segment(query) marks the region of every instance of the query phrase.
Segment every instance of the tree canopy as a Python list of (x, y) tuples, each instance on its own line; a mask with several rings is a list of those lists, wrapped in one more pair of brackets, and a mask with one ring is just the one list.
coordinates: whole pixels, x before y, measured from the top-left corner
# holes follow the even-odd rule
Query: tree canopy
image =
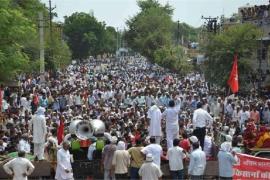
[(35, 27), (19, 10), (12, 8), (12, 3), (8, 0), (3, 0), (0, 4), (0, 40), (1, 38), (0, 47), (0, 80), (4, 80), (7, 77), (11, 77), (25, 68), (29, 62), (29, 58), (26, 55), (22, 50), (24, 46), (23, 45), (25, 41), (32, 37), (35, 31)]
[(180, 24), (179, 33), (178, 30), (178, 24), (172, 20), (173, 8), (168, 4), (162, 5), (156, 0), (139, 0), (138, 5), (140, 9), (139, 13), (129, 19), (126, 23), (128, 27), (128, 30), (125, 34), (125, 39), (127, 42), (129, 47), (133, 50), (140, 53), (146, 57), (147, 57), (149, 61), (157, 63), (160, 65), (180, 73), (186, 73), (192, 68), (188, 64), (186, 55), (183, 50), (179, 45), (176, 45), (176, 38), (178, 35), (185, 36), (185, 40), (189, 42), (189, 34), (193, 33), (194, 35), (191, 37), (195, 40), (196, 33), (195, 29), (185, 24)]
[(226, 83), (229, 77), (233, 61), (234, 54), (238, 54), (238, 71), (239, 75), (240, 87), (244, 87), (246, 84), (246, 79), (248, 74), (252, 71), (251, 64), (252, 60), (254, 60), (254, 55), (256, 51), (257, 41), (261, 35), (261, 31), (253, 25), (249, 24), (241, 24), (229, 27), (219, 34), (212, 36), (210, 36), (208, 41), (203, 48), (203, 50), (205, 53), (207, 60), (205, 63), (205, 72), (206, 78), (209, 82), (217, 85), (221, 87), (226, 87)]
[[(36, 67), (39, 65), (39, 39), (38, 16), (38, 12), (43, 12), (45, 19), (48, 17), (48, 11), (44, 5), (40, 1), (36, 0), (2, 0), (0, 4), (0, 26), (1, 30), (0, 35), (1, 42), (0, 43), (0, 81), (5, 81), (13, 78), (20, 73), (25, 72), (35, 72), (40, 70)], [(69, 64), (71, 58), (68, 47), (59, 35), (59, 34), (54, 27), (52, 36), (53, 42), (49, 42), (49, 32), (48, 28), (45, 28), (45, 41), (47, 45), (45, 51), (46, 58), (45, 61), (46, 65), (51, 63), (50, 67), (56, 67), (55, 63), (59, 64), (60, 61), (62, 65)], [(49, 49), (54, 49), (53, 53), (53, 57), (48, 55)], [(48, 26), (49, 22), (45, 20), (45, 26)], [(67, 54), (64, 56), (60, 56), (60, 54)], [(57, 24), (53, 23), (53, 27)]]
[(106, 53), (112, 53), (115, 51), (116, 37), (116, 30), (112, 27), (106, 27), (105, 22), (100, 22), (92, 15), (85, 13), (81, 12), (79, 13), (75, 13), (70, 16), (65, 18), (64, 29), (64, 34), (66, 35), (68, 44), (72, 51), (73, 58), (79, 59), (83, 59), (88, 57), (91, 55), (95, 56), (99, 54)]
[(141, 10), (138, 14), (127, 21), (127, 26), (129, 27), (129, 31), (125, 34), (125, 38), (129, 46), (129, 47), (147, 57), (150, 61), (154, 61), (154, 51), (158, 49), (168, 45), (171, 43), (173, 22), (171, 17), (172, 13), (172, 9), (169, 5), (163, 6), (155, 0), (149, 0), (147, 1), (138, 1), (138, 5)]

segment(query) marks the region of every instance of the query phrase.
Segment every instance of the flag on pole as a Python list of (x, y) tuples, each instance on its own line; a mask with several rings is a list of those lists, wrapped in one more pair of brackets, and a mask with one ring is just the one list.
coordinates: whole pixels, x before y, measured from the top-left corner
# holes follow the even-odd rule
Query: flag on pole
[(235, 93), (239, 91), (238, 75), (238, 70), (237, 59), (237, 55), (234, 55), (234, 59), (233, 66), (231, 71), (230, 76), (227, 82), (230, 87), (232, 92)]
[(60, 145), (64, 138), (64, 121), (62, 117), (60, 120), (60, 124), (57, 130), (57, 135), (58, 145)]

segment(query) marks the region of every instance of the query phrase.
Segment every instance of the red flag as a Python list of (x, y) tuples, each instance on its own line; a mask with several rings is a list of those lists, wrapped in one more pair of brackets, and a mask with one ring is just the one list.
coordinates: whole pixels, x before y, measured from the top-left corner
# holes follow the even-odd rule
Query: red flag
[(57, 130), (57, 133), (58, 145), (60, 145), (64, 138), (64, 123), (62, 117), (60, 120), (60, 125)]
[(231, 71), (229, 80), (227, 82), (230, 87), (232, 92), (234, 93), (238, 92), (239, 88), (238, 79), (238, 70), (237, 59), (237, 55), (234, 55), (234, 61), (233, 66)]

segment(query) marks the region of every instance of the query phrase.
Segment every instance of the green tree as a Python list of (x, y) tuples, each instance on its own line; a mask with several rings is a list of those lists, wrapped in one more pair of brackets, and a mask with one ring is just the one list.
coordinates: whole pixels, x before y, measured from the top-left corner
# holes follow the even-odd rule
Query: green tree
[(96, 55), (102, 53), (104, 50), (105, 35), (106, 35), (105, 27), (105, 23), (98, 22), (97, 19), (89, 14), (80, 12), (82, 13), (75, 13), (70, 16), (65, 18), (64, 29), (64, 33), (67, 38), (67, 41), (69, 46), (72, 51), (72, 57), (74, 58), (83, 59), (88, 57), (91, 55)]
[(26, 42), (29, 38), (31, 39), (35, 33), (35, 26), (18, 10), (13, 8), (9, 0), (2, 0), (0, 4), (0, 40), (1, 38), (0, 47), (0, 80), (12, 79), (17, 74), (25, 70), (29, 63), (29, 57), (22, 51), (24, 46), (24, 42)]
[(172, 36), (172, 25), (173, 27), (172, 17), (173, 9), (168, 4), (163, 6), (155, 0), (149, 0), (143, 1), (138, 1), (138, 6), (140, 7), (141, 11), (136, 15), (127, 21), (127, 25), (129, 29), (125, 34), (125, 38), (130, 48), (131, 48), (135, 51), (139, 52), (146, 57), (151, 61), (154, 61), (154, 52), (158, 49), (164, 46), (168, 46), (171, 42)]
[(180, 46), (169, 46), (165, 47), (165, 46), (155, 51), (154, 56), (156, 61), (155, 62), (160, 65), (166, 68), (168, 68), (172, 70), (177, 73), (184, 75), (188, 73), (192, 70), (192, 65), (187, 61), (188, 59), (184, 52), (183, 48)]
[(247, 76), (252, 70), (251, 63), (254, 59), (254, 55), (256, 51), (257, 47), (257, 39), (261, 36), (261, 32), (258, 28), (253, 25), (249, 24), (241, 24), (230, 27), (219, 34), (213, 36), (209, 36), (209, 40), (203, 48), (203, 50), (206, 56), (207, 60), (205, 63), (205, 67), (204, 69), (207, 81), (220, 87), (226, 87), (226, 83), (229, 77), (233, 61), (234, 54), (238, 54), (238, 69), (240, 85), (240, 88), (244, 88), (246, 85), (246, 80)]
[(105, 40), (104, 47), (104, 51), (108, 53), (113, 53), (111, 54), (115, 53), (116, 49), (116, 43), (117, 33), (114, 27), (109, 26), (107, 27), (106, 28)]

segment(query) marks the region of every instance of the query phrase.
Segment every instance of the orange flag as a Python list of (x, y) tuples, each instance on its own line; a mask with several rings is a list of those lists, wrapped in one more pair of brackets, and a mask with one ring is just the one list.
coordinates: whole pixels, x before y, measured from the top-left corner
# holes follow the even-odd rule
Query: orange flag
[(60, 145), (64, 138), (64, 119), (62, 118), (60, 118), (60, 124), (57, 130), (57, 133), (58, 145)]
[(237, 55), (234, 55), (234, 61), (233, 66), (231, 71), (230, 76), (227, 82), (230, 87), (232, 92), (235, 93), (239, 91), (238, 75), (238, 68), (237, 59)]

